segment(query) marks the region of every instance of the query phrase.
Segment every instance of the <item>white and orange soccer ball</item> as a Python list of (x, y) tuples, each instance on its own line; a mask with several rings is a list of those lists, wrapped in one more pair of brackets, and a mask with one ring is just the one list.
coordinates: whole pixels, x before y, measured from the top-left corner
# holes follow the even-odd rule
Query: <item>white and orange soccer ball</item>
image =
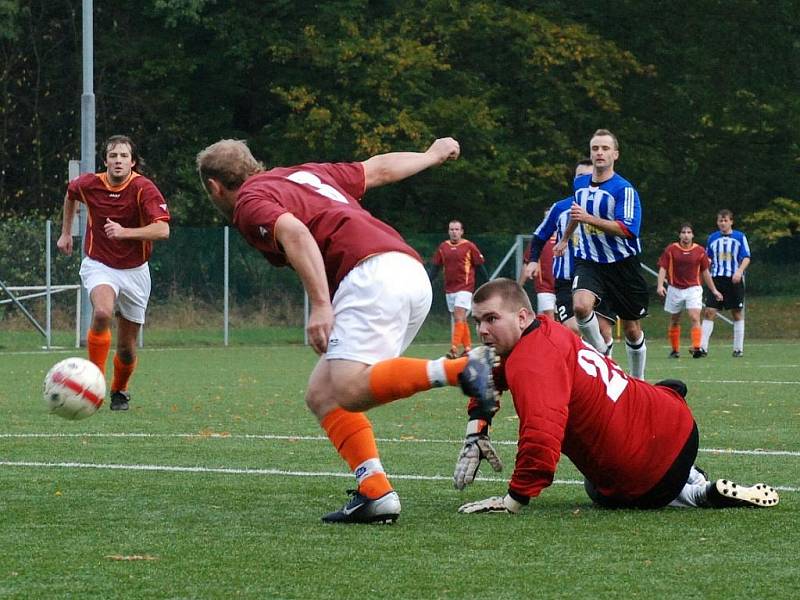
[(51, 368), (44, 379), (44, 401), (48, 412), (69, 420), (78, 420), (86, 418), (95, 413), (103, 403), (106, 391), (106, 384), (104, 376), (98, 367), (88, 360), (82, 358), (74, 357), (60, 361)]

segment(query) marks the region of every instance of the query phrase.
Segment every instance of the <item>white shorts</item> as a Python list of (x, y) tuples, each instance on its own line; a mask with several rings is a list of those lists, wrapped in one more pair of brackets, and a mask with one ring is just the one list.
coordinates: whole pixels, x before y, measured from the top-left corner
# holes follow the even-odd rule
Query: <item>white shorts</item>
[(385, 359), (397, 357), (407, 349), (420, 329), (430, 309), (432, 298), (432, 291), (428, 276), (422, 264), (410, 256), (399, 252), (388, 252), (369, 257), (351, 270), (341, 282), (333, 298), (334, 325), (328, 343), (328, 348), (325, 358), (350, 360), (370, 365)]
[(471, 311), (472, 293), (467, 291), (458, 291), (460, 292), (446, 293), (446, 300), (449, 312), (453, 313), (456, 307), (465, 309), (468, 314)]
[(556, 294), (548, 292), (544, 292), (542, 293), (537, 293), (537, 306), (536, 308), (538, 313), (550, 310), (555, 311), (556, 305)]
[(121, 315), (129, 321), (140, 324), (145, 323), (145, 314), (151, 290), (151, 280), (148, 263), (129, 269), (115, 269), (86, 256), (82, 261), (80, 271), (82, 283), (89, 293), (99, 285), (108, 285), (114, 290), (116, 297), (115, 306)]
[(671, 314), (676, 314), (685, 309), (702, 309), (702, 286), (694, 286), (682, 289), (670, 285), (667, 290), (664, 307), (665, 311)]

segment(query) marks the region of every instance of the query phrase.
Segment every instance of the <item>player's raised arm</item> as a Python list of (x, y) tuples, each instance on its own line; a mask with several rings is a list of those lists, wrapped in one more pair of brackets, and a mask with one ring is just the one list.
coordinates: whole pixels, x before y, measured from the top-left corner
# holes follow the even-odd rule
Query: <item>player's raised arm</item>
[(456, 160), (460, 154), (460, 146), (456, 140), (448, 137), (435, 140), (425, 152), (393, 152), (374, 156), (362, 163), (365, 173), (365, 189), (369, 189), (400, 181), (428, 168), (439, 165), (449, 160)]

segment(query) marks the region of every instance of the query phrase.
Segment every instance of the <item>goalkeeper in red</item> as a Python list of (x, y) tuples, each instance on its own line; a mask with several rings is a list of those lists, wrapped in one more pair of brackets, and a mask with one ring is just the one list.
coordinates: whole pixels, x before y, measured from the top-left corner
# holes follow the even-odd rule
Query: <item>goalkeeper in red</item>
[[(699, 446), (698, 429), (685, 399), (686, 385), (676, 380), (666, 380), (654, 385), (627, 375), (620, 367), (558, 323), (534, 317), (528, 297), (515, 281), (499, 278), (480, 287), (474, 295), (473, 312), (481, 339), (503, 358), (502, 379), (495, 375), (496, 386), (509, 388), (520, 423), (515, 468), (506, 494), (462, 505), (460, 513), (503, 512), (517, 513), (552, 482), (561, 453), (567, 456), (585, 477), (585, 488), (592, 501), (602, 507), (652, 509), (667, 506), (689, 507), (774, 506), (779, 502), (776, 490), (764, 484), (743, 487), (726, 479), (707, 480), (704, 472), (693, 465)], [(468, 470), (457, 464), (455, 486), (460, 489), (473, 480), (478, 461), (472, 461)], [(487, 436), (477, 442), (481, 457), (495, 457)]]

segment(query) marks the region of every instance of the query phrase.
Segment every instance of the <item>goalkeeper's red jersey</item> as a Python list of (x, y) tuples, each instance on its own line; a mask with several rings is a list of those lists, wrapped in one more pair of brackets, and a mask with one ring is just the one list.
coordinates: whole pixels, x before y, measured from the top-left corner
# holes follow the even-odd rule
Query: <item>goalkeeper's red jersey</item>
[(515, 467), (509, 488), (522, 496), (534, 497), (551, 484), (561, 453), (565, 454), (602, 494), (627, 499), (635, 499), (651, 489), (666, 473), (690, 436), (694, 423), (691, 412), (683, 398), (671, 389), (653, 385), (625, 374), (618, 365), (586, 344), (566, 328), (547, 318), (538, 319), (526, 332), (505, 361), (501, 380), (510, 389), (519, 419), (519, 440)]
[(332, 298), (342, 279), (361, 261), (376, 254), (395, 251), (407, 254), (422, 262), (417, 252), (407, 244), (396, 230), (371, 215), (360, 203), (365, 190), (365, 177), (362, 163), (307, 163), (298, 166), (276, 168), (249, 177), (239, 190), (235, 207), (233, 222), (248, 243), (261, 252), (264, 257), (275, 266), (287, 266), (286, 255), (274, 235), (275, 221), (285, 213), (289, 212), (307, 227), (319, 247), (324, 263), (330, 294)]
[(444, 267), (444, 288), (446, 293), (455, 293), (461, 291), (473, 292), (475, 288), (475, 267), (484, 264), (484, 258), (477, 246), (469, 240), (463, 239), (455, 243), (447, 240), (439, 245), (432, 258), (432, 263)]

